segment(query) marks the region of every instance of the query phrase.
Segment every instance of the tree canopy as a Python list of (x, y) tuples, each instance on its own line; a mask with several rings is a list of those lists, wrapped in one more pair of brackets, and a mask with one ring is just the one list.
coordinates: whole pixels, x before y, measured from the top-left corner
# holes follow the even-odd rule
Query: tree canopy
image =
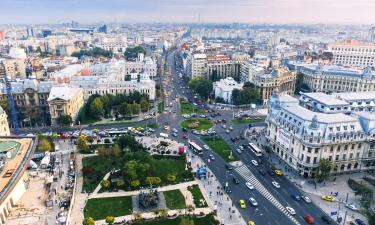
[(321, 159), (319, 162), (318, 171), (317, 176), (318, 182), (321, 182), (327, 178), (328, 178), (329, 175), (332, 167), (332, 162), (327, 159)]
[(138, 54), (141, 53), (146, 54), (146, 53), (145, 49), (141, 46), (136, 46), (134, 47), (128, 47), (125, 52), (124, 55), (124, 56), (126, 59), (127, 60), (134, 60), (138, 58)]
[(189, 88), (193, 90), (201, 96), (202, 98), (207, 99), (210, 95), (213, 89), (213, 85), (212, 81), (207, 80), (203, 78), (192, 78), (194, 79), (190, 80), (188, 84)]
[(242, 90), (234, 89), (232, 92), (232, 103), (235, 105), (239, 105), (256, 103), (260, 96), (259, 90), (252, 84), (248, 82), (246, 83), (245, 83)]
[(105, 50), (101, 48), (97, 47), (94, 48), (89, 50), (82, 50), (74, 52), (73, 52), (71, 56), (76, 57), (80, 59), (83, 57), (81, 56), (86, 56), (97, 57), (101, 56), (106, 57), (112, 57), (113, 54), (112, 51)]
[(69, 115), (61, 114), (63, 115), (61, 115), (57, 118), (57, 122), (59, 125), (66, 126), (70, 125), (73, 121), (71, 116)]

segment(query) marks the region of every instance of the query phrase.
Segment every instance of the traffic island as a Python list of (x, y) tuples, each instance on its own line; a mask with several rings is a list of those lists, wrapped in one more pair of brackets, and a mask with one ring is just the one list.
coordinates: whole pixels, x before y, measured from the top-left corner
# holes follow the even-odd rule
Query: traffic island
[(192, 129), (201, 131), (202, 130), (207, 130), (213, 127), (213, 123), (209, 120), (204, 118), (188, 118), (190, 119), (183, 120), (181, 123), (181, 127), (188, 129)]

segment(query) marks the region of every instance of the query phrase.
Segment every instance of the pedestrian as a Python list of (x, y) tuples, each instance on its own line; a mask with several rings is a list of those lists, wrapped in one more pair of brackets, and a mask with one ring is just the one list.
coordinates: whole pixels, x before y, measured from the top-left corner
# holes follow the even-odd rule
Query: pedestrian
[(230, 219), (232, 219), (232, 215), (230, 215)]

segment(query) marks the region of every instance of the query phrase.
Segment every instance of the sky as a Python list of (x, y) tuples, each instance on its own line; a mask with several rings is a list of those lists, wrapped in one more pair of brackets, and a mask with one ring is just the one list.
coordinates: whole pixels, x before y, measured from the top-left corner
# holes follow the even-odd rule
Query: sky
[(233, 22), (258, 23), (350, 23), (375, 24), (375, 0), (0, 0), (0, 24), (11, 24), (34, 23), (44, 24), (51, 23), (61, 23), (73, 20), (83, 23), (102, 22), (187, 22), (198, 22), (198, 17), (200, 13), (200, 22), (207, 23), (216, 22), (220, 23)]

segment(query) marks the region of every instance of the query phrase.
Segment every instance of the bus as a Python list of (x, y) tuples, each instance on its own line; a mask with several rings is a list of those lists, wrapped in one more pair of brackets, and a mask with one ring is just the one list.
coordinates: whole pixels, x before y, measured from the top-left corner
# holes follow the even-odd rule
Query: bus
[(262, 156), (262, 151), (253, 143), (251, 142), (248, 144), (250, 149), (255, 155), (259, 157)]
[(110, 137), (115, 137), (127, 134), (129, 132), (126, 130), (110, 130), (109, 129), (108, 134)]
[(195, 154), (203, 154), (203, 149), (193, 141), (190, 141), (189, 139), (188, 144), (189, 148), (192, 149)]

